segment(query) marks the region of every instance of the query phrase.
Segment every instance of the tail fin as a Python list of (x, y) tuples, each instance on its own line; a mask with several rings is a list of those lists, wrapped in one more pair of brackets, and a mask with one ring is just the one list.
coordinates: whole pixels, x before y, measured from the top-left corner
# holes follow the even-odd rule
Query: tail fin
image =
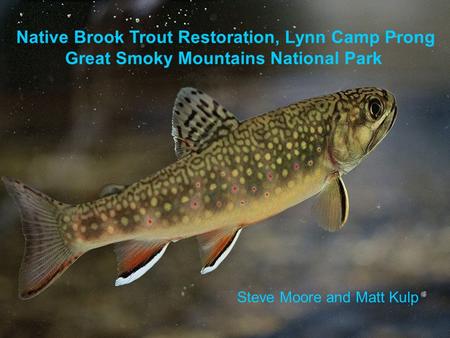
[(61, 203), (36, 190), (35, 190), (16, 180), (5, 177), (2, 178), (7, 190), (15, 201), (21, 213), (23, 233), (25, 238), (25, 250), (20, 272), (19, 281), (19, 297), (23, 299), (28, 299), (34, 297), (45, 289), (71, 265), (82, 253), (74, 252), (71, 247), (63, 238), (59, 221), (64, 211), (69, 205)]

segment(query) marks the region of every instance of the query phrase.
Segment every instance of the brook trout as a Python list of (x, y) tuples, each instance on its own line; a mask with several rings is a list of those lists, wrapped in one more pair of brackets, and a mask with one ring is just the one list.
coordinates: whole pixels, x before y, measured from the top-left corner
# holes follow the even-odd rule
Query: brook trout
[(114, 242), (118, 265), (116, 286), (130, 283), (144, 274), (161, 258), (170, 243), (194, 236), (198, 238), (203, 266), (201, 274), (215, 270), (231, 251), (243, 228), (272, 216), (317, 194), (316, 210), (319, 224), (328, 231), (336, 231), (344, 225), (348, 217), (349, 201), (342, 177), (360, 163), (380, 142), (392, 128), (397, 112), (395, 97), (385, 90), (374, 88), (357, 88), (302, 101), (241, 122), (229, 111), (202, 91), (192, 88), (183, 88), (177, 96), (173, 110), (172, 131), (177, 161), (152, 175), (128, 186), (112, 185), (105, 187), (97, 200), (76, 205), (62, 203), (16, 180), (2, 177), (7, 189), (20, 209), (25, 240), (25, 250), (19, 278), (19, 296), (24, 299), (31, 298), (45, 289), (85, 252)]

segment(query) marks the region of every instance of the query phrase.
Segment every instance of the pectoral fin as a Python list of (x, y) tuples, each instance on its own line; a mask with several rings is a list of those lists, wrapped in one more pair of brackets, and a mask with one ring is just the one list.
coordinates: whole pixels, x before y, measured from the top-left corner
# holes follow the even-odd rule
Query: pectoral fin
[(110, 185), (105, 185), (101, 190), (99, 196), (100, 198), (115, 194), (119, 193), (124, 190), (127, 186), (123, 185), (113, 184), (108, 184)]
[(153, 242), (149, 241), (144, 241), (131, 240), (115, 244), (115, 252), (117, 257), (118, 267), (118, 278), (116, 279), (115, 286), (119, 286), (131, 283), (140, 277), (157, 263), (157, 262), (163, 255), (170, 242), (163, 242), (157, 241)]
[(199, 242), (201, 258), (202, 259), (203, 267), (200, 274), (205, 274), (214, 270), (218, 267), (231, 251), (237, 240), (242, 230), (241, 228), (234, 227), (236, 228), (228, 228), (214, 231), (197, 236)]
[(319, 193), (317, 200), (314, 206), (315, 211), (319, 225), (324, 229), (331, 232), (341, 229), (347, 220), (349, 211), (349, 201), (348, 194), (343, 181), (340, 177), (337, 177), (329, 182), (327, 186)]

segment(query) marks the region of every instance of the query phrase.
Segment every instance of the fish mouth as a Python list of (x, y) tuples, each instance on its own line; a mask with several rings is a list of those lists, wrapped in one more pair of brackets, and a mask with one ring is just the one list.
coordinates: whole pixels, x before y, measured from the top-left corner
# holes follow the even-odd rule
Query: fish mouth
[(377, 129), (366, 149), (366, 153), (368, 153), (376, 147), (389, 132), (392, 128), (396, 119), (397, 115), (397, 107), (394, 101), (393, 107), (390, 114), (389, 113)]

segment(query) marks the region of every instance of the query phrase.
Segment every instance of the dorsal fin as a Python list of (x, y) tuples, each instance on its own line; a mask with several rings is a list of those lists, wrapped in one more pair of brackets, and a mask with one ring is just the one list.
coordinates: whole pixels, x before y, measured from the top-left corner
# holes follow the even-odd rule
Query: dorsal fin
[(238, 127), (239, 121), (235, 116), (216, 101), (203, 92), (194, 88), (185, 87), (181, 89), (177, 96), (173, 110), (172, 127), (172, 134), (175, 144), (175, 151), (177, 158), (181, 158), (192, 152), (198, 152), (216, 139), (226, 135), (232, 130)]
[(197, 237), (199, 243), (200, 251), (203, 267), (200, 274), (206, 274), (216, 269), (231, 251), (237, 240), (242, 230), (241, 228), (227, 228), (209, 232), (198, 236)]
[(116, 279), (115, 286), (119, 286), (131, 283), (140, 277), (152, 267), (156, 264), (157, 261), (161, 258), (170, 242), (129, 240), (124, 242), (118, 243), (115, 246), (115, 251), (118, 264), (118, 278)]

